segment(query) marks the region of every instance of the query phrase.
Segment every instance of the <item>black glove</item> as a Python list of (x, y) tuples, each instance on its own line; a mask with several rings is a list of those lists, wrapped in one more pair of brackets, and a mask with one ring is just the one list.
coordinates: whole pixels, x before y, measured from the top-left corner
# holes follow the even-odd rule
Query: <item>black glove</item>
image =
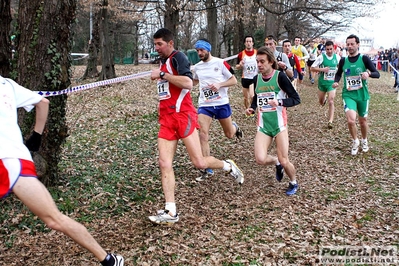
[(33, 131), (32, 135), (28, 138), (25, 144), (27, 148), (31, 151), (38, 151), (40, 147), (41, 143), (42, 135), (34, 131)]

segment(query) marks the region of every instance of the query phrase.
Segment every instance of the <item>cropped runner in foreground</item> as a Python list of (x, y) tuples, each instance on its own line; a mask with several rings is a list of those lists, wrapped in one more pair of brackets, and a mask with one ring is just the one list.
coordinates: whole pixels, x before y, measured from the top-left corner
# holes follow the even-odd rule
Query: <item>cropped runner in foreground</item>
[[(42, 133), (46, 123), (49, 106), (49, 101), (38, 94), (27, 89), (19, 85), (11, 79), (6, 79), (0, 76), (0, 125), (2, 125), (0, 133), (0, 198), (3, 198), (12, 192), (36, 215), (50, 228), (61, 232), (68, 236), (81, 246), (88, 250), (100, 261), (103, 266), (123, 266), (124, 260), (122, 256), (107, 253), (97, 242), (83, 225), (66, 216), (59, 211), (55, 203), (47, 189), (37, 178), (36, 169), (29, 151), (38, 151), (41, 144)], [(17, 122), (17, 108), (22, 107), (29, 112), (36, 106), (36, 119), (33, 133), (24, 145), (20, 129)]]

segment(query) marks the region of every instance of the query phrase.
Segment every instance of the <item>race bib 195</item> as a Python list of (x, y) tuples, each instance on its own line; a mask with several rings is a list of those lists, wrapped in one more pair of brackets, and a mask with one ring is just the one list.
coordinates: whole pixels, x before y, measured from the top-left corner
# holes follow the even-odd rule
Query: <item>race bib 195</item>
[(349, 91), (358, 90), (362, 88), (362, 83), (361, 76), (348, 76), (347, 78), (346, 76), (346, 80), (347, 90)]

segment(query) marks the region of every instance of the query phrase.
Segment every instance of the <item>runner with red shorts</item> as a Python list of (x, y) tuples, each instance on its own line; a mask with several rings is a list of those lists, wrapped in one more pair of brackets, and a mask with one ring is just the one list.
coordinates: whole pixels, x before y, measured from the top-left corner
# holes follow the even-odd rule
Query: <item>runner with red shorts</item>
[(242, 184), (244, 181), (244, 175), (232, 160), (227, 160), (223, 161), (211, 156), (202, 156), (199, 134), (195, 129), (199, 128), (196, 111), (190, 93), (193, 87), (192, 74), (190, 70), (190, 63), (185, 55), (181, 52), (174, 49), (173, 33), (165, 28), (161, 28), (153, 35), (155, 48), (161, 58), (161, 64), (160, 68), (152, 70), (151, 79), (157, 81), (157, 89), (159, 100), (159, 119), (160, 127), (158, 137), (159, 163), (161, 174), (162, 187), (165, 199), (165, 208), (158, 211), (156, 215), (148, 217), (153, 224), (173, 224), (179, 220), (175, 200), (175, 176), (173, 168), (173, 161), (179, 139), (181, 139), (186, 147), (190, 158), (196, 168), (203, 169), (209, 168), (216, 169), (222, 169), (232, 175), (237, 183)]

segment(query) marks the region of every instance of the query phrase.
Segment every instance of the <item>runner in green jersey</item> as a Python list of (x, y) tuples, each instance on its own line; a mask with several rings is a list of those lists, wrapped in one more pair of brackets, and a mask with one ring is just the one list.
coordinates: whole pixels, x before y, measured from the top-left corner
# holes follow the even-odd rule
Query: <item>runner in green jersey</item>
[[(328, 128), (332, 130), (333, 124), (332, 124), (334, 117), (334, 111), (335, 109), (334, 102), (336, 91), (332, 86), (337, 68), (338, 63), (340, 59), (340, 56), (334, 53), (334, 43), (331, 41), (327, 41), (325, 45), (326, 52), (319, 55), (314, 62), (311, 67), (311, 71), (320, 73), (318, 80), (318, 97), (320, 105), (324, 106), (327, 100), (328, 102), (328, 117), (329, 119), (328, 124)], [(326, 97), (328, 92), (328, 98)]]
[(369, 57), (363, 56), (359, 53), (359, 38), (355, 35), (349, 35), (346, 40), (346, 44), (349, 56), (340, 60), (337, 72), (334, 79), (333, 88), (337, 88), (339, 85), (338, 83), (343, 75), (344, 81), (345, 82), (342, 91), (342, 97), (347, 120), (348, 128), (353, 141), (351, 154), (355, 156), (358, 152), (358, 148), (360, 143), (357, 135), (356, 118), (356, 113), (358, 113), (362, 140), (362, 151), (366, 153), (369, 149), (367, 138), (368, 130), (368, 125), (367, 120), (369, 100), (370, 98), (368, 90), (367, 80), (369, 77), (374, 78), (379, 78), (380, 75)]
[[(252, 102), (251, 107), (246, 110), (247, 115), (254, 113), (258, 108), (258, 129), (255, 139), (255, 159), (257, 164), (264, 165), (276, 165), (276, 179), (281, 182), (284, 170), (290, 179), (289, 185), (286, 191), (286, 195), (294, 195), (298, 188), (298, 184), (296, 180), (296, 171), (294, 165), (289, 161), (288, 154), (289, 143), (287, 125), (287, 112), (286, 108), (299, 104), (300, 100), (299, 96), (288, 77), (283, 72), (276, 70), (278, 65), (273, 52), (270, 48), (262, 47), (258, 50), (256, 58), (259, 74), (254, 77), (254, 83), (255, 93)], [(276, 141), (277, 158), (268, 154), (268, 149), (272, 143), (273, 139)]]

